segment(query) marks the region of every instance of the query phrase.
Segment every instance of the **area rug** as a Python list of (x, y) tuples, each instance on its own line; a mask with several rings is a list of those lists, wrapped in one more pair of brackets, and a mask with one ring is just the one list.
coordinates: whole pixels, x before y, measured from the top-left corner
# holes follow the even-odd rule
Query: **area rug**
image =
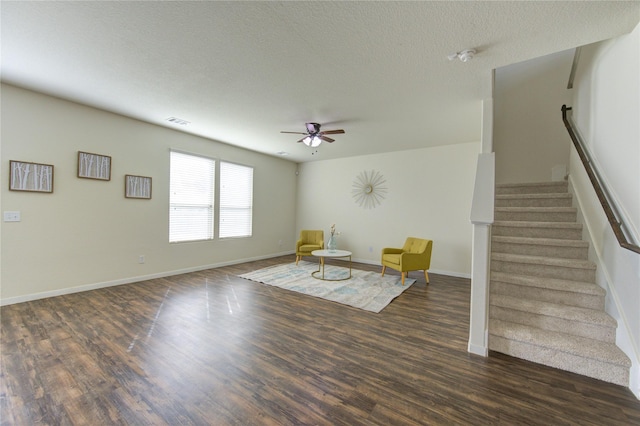
[[(403, 287), (400, 276), (395, 275), (381, 276), (380, 272), (363, 271), (352, 269), (352, 278), (344, 281), (324, 281), (311, 276), (312, 272), (318, 270), (318, 264), (303, 261), (296, 265), (295, 263), (278, 265), (239, 275), (242, 278), (325, 299), (372, 312), (378, 313), (387, 306), (390, 302), (413, 284), (416, 280), (407, 278)], [(348, 276), (348, 268), (343, 266), (325, 265), (325, 278), (336, 279)]]

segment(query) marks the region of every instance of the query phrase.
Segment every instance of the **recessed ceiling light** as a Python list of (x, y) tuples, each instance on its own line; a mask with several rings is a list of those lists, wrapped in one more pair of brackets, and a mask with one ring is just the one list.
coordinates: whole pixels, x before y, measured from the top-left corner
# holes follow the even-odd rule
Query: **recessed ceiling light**
[(170, 117), (165, 120), (167, 121), (174, 124), (182, 125), (186, 125), (190, 124), (190, 122), (185, 120), (174, 117)]

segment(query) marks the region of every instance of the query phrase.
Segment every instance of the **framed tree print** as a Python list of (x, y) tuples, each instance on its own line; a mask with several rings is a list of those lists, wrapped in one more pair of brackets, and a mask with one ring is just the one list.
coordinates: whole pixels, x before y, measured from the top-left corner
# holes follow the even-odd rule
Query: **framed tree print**
[(78, 151), (78, 178), (85, 178), (110, 181), (111, 177), (111, 157), (109, 156), (102, 155)]
[(125, 197), (128, 198), (147, 199), (151, 199), (152, 189), (152, 178), (150, 177), (130, 175), (125, 175)]
[(27, 162), (10, 160), (10, 170), (9, 189), (15, 191), (22, 191), (52, 193), (53, 191), (53, 178), (54, 166), (52, 165)]

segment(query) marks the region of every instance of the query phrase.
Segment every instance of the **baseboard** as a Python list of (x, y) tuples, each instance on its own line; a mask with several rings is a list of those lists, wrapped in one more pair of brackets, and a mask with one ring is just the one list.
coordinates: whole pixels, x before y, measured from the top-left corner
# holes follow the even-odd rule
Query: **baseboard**
[[(434, 273), (432, 274), (444, 275), (453, 277), (471, 279), (471, 273), (462, 273), (442, 270), (436, 269), (429, 269), (428, 272), (429, 274)], [(372, 265), (380, 266), (380, 261), (374, 261), (367, 259), (353, 258), (352, 261), (354, 262)]]
[[(287, 255), (295, 254), (295, 251), (287, 251), (278, 253), (241, 259), (235, 259), (231, 261), (215, 263), (176, 270), (159, 272), (159, 273), (130, 277), (121, 279), (89, 284), (73, 287), (7, 298), (0, 299), (0, 306), (4, 306), (47, 298), (93, 290), (103, 288), (133, 283), (153, 279), (210, 269), (253, 261), (267, 259)], [(429, 273), (439, 274), (444, 275), (463, 278), (470, 278), (470, 274), (463, 274), (447, 271), (430, 269)], [(354, 262), (376, 265), (380, 263), (364, 259), (353, 259)]]
[(73, 287), (54, 290), (46, 292), (35, 293), (26, 295), (0, 299), (0, 306), (3, 306), (32, 301), (47, 298), (93, 290), (103, 288), (127, 284), (154, 279), (187, 273), (194, 272), (253, 261), (293, 254), (296, 251), (288, 251), (275, 254), (232, 260), (233, 261), (222, 262), (169, 271), (164, 271), (158, 273), (125, 278), (121, 279), (89, 284)]
[(482, 346), (476, 345), (469, 343), (468, 346), (468, 352), (477, 355), (485, 357), (489, 356), (488, 355), (488, 347), (486, 346)]

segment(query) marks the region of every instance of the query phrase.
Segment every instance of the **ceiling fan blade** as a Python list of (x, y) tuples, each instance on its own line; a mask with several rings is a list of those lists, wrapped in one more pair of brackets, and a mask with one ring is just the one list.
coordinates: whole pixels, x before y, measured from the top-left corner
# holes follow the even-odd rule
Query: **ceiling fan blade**
[(293, 132), (285, 131), (281, 131), (280, 133), (297, 134), (305, 135), (308, 133), (300, 132)]
[(308, 136), (305, 136), (305, 137), (297, 141), (299, 143), (304, 141)]
[(337, 129), (339, 130), (329, 130), (320, 132), (320, 134), (343, 134), (346, 132), (342, 129)]
[(334, 142), (335, 140), (322, 135), (317, 136), (324, 141), (330, 143)]

